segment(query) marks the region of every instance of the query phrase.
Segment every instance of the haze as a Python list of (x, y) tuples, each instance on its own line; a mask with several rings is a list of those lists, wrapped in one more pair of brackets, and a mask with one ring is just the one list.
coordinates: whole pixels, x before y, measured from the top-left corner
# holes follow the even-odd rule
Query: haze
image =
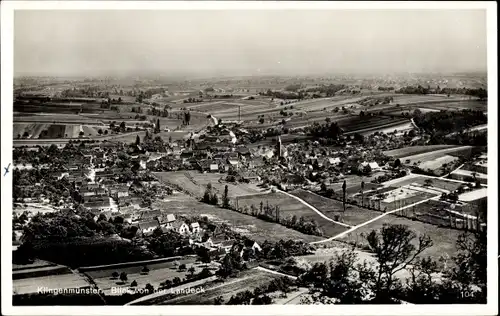
[(128, 75), (145, 73), (207, 76), (272, 74), (279, 75), (296, 75), (338, 72), (384, 74), (399, 72), (443, 72), (486, 71), (486, 10), (440, 10), (426, 11), (408, 10), (376, 11), (372, 10), (360, 11), (333, 10), (327, 11), (111, 11), (48, 11), (16, 11), (14, 25), (14, 75), (50, 75), (54, 76), (93, 75)]

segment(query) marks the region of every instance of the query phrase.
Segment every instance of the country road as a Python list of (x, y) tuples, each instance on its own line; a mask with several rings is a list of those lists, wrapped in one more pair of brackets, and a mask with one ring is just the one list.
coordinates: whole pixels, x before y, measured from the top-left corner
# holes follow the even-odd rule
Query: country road
[(276, 271), (272, 270), (259, 266), (258, 266), (253, 269), (258, 270), (274, 274), (282, 276), (292, 278), (290, 279), (296, 280), (297, 278), (297, 277), (283, 273)]
[(312, 242), (309, 244), (317, 244), (331, 241), (343, 237), (348, 234), (360, 228), (378, 220), (390, 214), (392, 214), (408, 208), (427, 202), (427, 201), (435, 199), (439, 197), (440, 196), (434, 196), (434, 197), (419, 201), (415, 203), (396, 209), (382, 214), (363, 223), (353, 227), (348, 230), (341, 233), (337, 235), (323, 240)]
[(349, 227), (353, 227), (347, 224), (336, 221), (328, 217), (322, 213), (317, 209), (311, 205), (300, 198), (291, 194), (287, 193), (287, 192), (276, 189), (277, 192), (280, 192), (299, 201), (299, 202), (313, 210), (315, 212), (323, 218), (329, 221), (342, 226), (351, 228)]

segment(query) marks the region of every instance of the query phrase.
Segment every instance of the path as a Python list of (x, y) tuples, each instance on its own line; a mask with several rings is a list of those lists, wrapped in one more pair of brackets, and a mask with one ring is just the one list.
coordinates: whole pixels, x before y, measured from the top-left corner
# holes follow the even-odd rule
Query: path
[(347, 224), (336, 221), (328, 217), (322, 213), (314, 207), (300, 198), (284, 191), (282, 191), (278, 189), (275, 190), (278, 192), (280, 192), (299, 201), (299, 202), (313, 210), (315, 212), (323, 218), (329, 221), (342, 226), (351, 228), (353, 226), (351, 226)]
[[(447, 174), (440, 177), (442, 179), (444, 179), (450, 175), (454, 172), (458, 170), (464, 166), (465, 164), (466, 163), (462, 164), (454, 170), (453, 170)], [(448, 180), (447, 178), (446, 180)]]
[[(217, 276), (214, 276), (200, 280), (192, 282), (175, 287), (163, 290), (160, 290), (152, 294), (146, 295), (126, 304), (125, 305), (125, 306), (129, 305), (133, 305), (138, 303), (147, 301), (164, 296), (178, 292), (181, 293), (183, 289), (189, 288), (193, 288), (208, 282), (217, 279)], [(190, 295), (197, 294), (198, 293), (194, 293)], [(186, 296), (181, 296), (184, 297)]]
[(282, 276), (292, 278), (290, 279), (296, 280), (297, 278), (297, 277), (283, 273), (269, 269), (259, 266), (258, 266), (253, 269), (258, 270), (274, 274)]
[(404, 209), (413, 207), (415, 206), (437, 198), (437, 196), (434, 196), (434, 197), (419, 201), (415, 203), (384, 213), (363, 223), (353, 227), (348, 230), (341, 233), (337, 235), (323, 240), (312, 242), (309, 244), (315, 244), (322, 243), (338, 239), (362, 227), (378, 220), (390, 214), (392, 214), (400, 211)]

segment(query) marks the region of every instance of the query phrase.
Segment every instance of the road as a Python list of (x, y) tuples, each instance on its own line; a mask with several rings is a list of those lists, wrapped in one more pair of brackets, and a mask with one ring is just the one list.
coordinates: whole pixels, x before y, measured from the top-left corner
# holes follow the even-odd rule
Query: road
[(378, 220), (390, 214), (392, 214), (408, 208), (427, 202), (427, 201), (435, 199), (439, 197), (440, 196), (434, 196), (434, 197), (419, 201), (415, 203), (396, 209), (382, 214), (363, 223), (353, 227), (348, 230), (341, 233), (337, 235), (323, 240), (312, 242), (309, 244), (317, 244), (331, 241), (337, 239), (341, 238), (358, 229), (369, 224)]
[[(135, 305), (135, 304), (147, 301), (174, 293), (178, 292), (182, 292), (183, 289), (192, 288), (198, 287), (199, 286), (210, 281), (213, 281), (218, 278), (217, 276), (214, 276), (200, 280), (192, 282), (168, 289), (155, 292), (155, 293), (147, 295), (126, 304), (125, 305), (125, 306), (130, 305)], [(196, 294), (198, 293), (192, 293), (194, 294), (189, 294), (191, 295)], [(226, 285), (227, 283), (223, 284)], [(185, 297), (185, 294), (184, 296), (181, 297)]]
[(283, 273), (276, 271), (272, 270), (259, 266), (258, 266), (253, 269), (257, 270), (262, 271), (278, 275), (291, 278), (291, 279), (296, 280), (297, 278), (297, 277)]
[(323, 218), (329, 221), (342, 226), (351, 228), (353, 226), (351, 226), (347, 224), (336, 221), (326, 216), (317, 209), (311, 205), (300, 198), (291, 194), (287, 193), (287, 192), (276, 189), (277, 192), (280, 192), (288, 196), (297, 200), (304, 205), (308, 207), (319, 215)]

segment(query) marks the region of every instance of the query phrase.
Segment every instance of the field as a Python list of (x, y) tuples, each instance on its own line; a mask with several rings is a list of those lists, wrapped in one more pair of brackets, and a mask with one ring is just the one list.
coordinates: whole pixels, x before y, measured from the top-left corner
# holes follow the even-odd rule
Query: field
[[(118, 268), (113, 267), (104, 269), (85, 272), (90, 277), (91, 277), (100, 290), (104, 291), (105, 295), (113, 295), (110, 288), (121, 288), (125, 289), (129, 288), (132, 281), (137, 281), (139, 288), (143, 288), (148, 282), (156, 288), (158, 288), (160, 284), (166, 280), (171, 280), (176, 277), (178, 277), (182, 280), (189, 272), (186, 271), (180, 272), (175, 265), (175, 261), (171, 261), (167, 262), (155, 263), (145, 265), (150, 269), (148, 274), (140, 273), (144, 265), (139, 265), (130, 267)], [(189, 269), (192, 265), (195, 269), (195, 273), (199, 273), (202, 269), (199, 264), (195, 263), (196, 257), (187, 257), (176, 261), (180, 264), (186, 264), (186, 268)], [(118, 279), (112, 278), (112, 273), (116, 271), (119, 273), (125, 272), (128, 276), (128, 280), (125, 285)]]
[(470, 152), (473, 147), (471, 146), (459, 146), (461, 147), (446, 148), (437, 150), (430, 152), (426, 152), (403, 157), (400, 158), (402, 163), (410, 165), (416, 163), (420, 164), (423, 162), (432, 161), (436, 159), (440, 158), (447, 154), (450, 155), (460, 155), (461, 153), (465, 153)]
[(99, 135), (98, 131), (101, 130), (103, 132), (107, 130), (107, 126), (101, 125), (91, 125), (69, 124), (24, 123), (14, 123), (13, 129), (13, 134), (15, 138), (20, 138), (27, 134), (27, 138), (33, 139), (44, 138), (50, 139), (65, 138), (78, 138), (81, 132), (84, 132), (83, 136), (97, 136)]
[(463, 183), (445, 179), (430, 177), (425, 176), (416, 174), (410, 174), (410, 175), (400, 178), (392, 180), (382, 183), (385, 187), (389, 186), (394, 187), (400, 187), (408, 185), (421, 186), (419, 187), (426, 185), (426, 180), (430, 180), (430, 188), (434, 188), (443, 192), (448, 191), (453, 191), (457, 189)]
[(297, 219), (303, 216), (305, 220), (315, 220), (325, 236), (329, 237), (334, 236), (346, 230), (347, 228), (327, 220), (319, 215), (307, 206), (303, 204), (291, 197), (279, 192), (275, 193), (272, 193), (257, 195), (239, 197), (237, 204), (239, 208), (247, 207), (250, 208), (253, 204), (257, 210), (261, 202), (263, 202), (265, 207), (268, 203), (271, 206), (279, 206), (280, 217), (291, 217), (295, 215)]
[(437, 226), (425, 223), (391, 215), (388, 215), (378, 220), (362, 227), (340, 239), (341, 240), (360, 243), (363, 241), (362, 234), (365, 236), (373, 230), (377, 230), (382, 228), (383, 224), (397, 224), (409, 226), (417, 235), (426, 233), (433, 241), (433, 246), (426, 250), (421, 255), (421, 257), (425, 257), (429, 256), (433, 259), (438, 260), (442, 255), (451, 257), (457, 252), (456, 241), (461, 232), (457, 230), (438, 227)]
[(222, 296), (225, 303), (229, 300), (231, 296), (238, 292), (247, 290), (252, 291), (257, 287), (261, 285), (266, 284), (273, 280), (281, 277), (281, 276), (253, 269), (251, 270), (242, 272), (236, 279), (228, 279), (223, 283), (215, 281), (203, 285), (205, 292), (203, 293), (187, 294), (181, 295), (169, 300), (159, 303), (159, 305), (213, 305), (215, 298)]
[(158, 208), (169, 214), (189, 216), (206, 216), (212, 221), (219, 223), (225, 223), (229, 225), (237, 232), (247, 236), (260, 242), (267, 240), (271, 240), (276, 241), (281, 239), (286, 240), (290, 239), (297, 240), (302, 240), (306, 242), (316, 241), (322, 239), (321, 237), (304, 234), (292, 229), (287, 228), (281, 225), (265, 221), (252, 216), (202, 203), (190, 197), (180, 193), (176, 193), (166, 199), (153, 202), (153, 208)]
[(418, 166), (420, 169), (427, 170), (432, 170), (434, 171), (440, 169), (443, 165), (447, 165), (455, 163), (459, 159), (456, 157), (448, 155), (444, 155), (433, 160), (423, 162)]
[(297, 190), (292, 192), (296, 196), (302, 199), (316, 208), (327, 216), (333, 219), (337, 215), (343, 218), (344, 223), (352, 225), (357, 225), (367, 221), (379, 215), (381, 213), (367, 209), (352, 205), (346, 205), (346, 211), (343, 215), (343, 203), (339, 201), (323, 197), (319, 195), (303, 190)]
[(346, 134), (350, 134), (358, 132), (374, 132), (381, 129), (388, 129), (393, 132), (399, 126), (406, 126), (409, 121), (407, 119), (399, 118), (392, 118), (384, 116), (377, 116), (373, 117), (367, 116), (362, 117), (358, 116), (352, 116), (349, 118), (343, 119), (337, 122), (340, 127), (344, 130)]
[(452, 145), (429, 145), (427, 146), (416, 146), (401, 148), (393, 150), (383, 152), (385, 155), (390, 156), (394, 158), (401, 158), (416, 155), (422, 154), (439, 150), (446, 149), (456, 148), (460, 146)]
[(228, 175), (217, 173), (201, 173), (197, 171), (179, 171), (177, 172), (158, 172), (154, 174), (161, 179), (161, 181), (173, 184), (180, 187), (191, 195), (201, 199), (206, 189), (207, 184), (211, 184), (214, 191), (221, 197), (225, 189), (225, 185), (227, 185), (229, 197), (232, 198), (239, 196), (261, 193), (263, 191), (254, 184), (239, 183), (235, 184), (220, 180), (223, 179)]
[(57, 289), (73, 288), (90, 287), (90, 285), (86, 279), (82, 275), (75, 273), (64, 273), (66, 274), (51, 275), (39, 277), (26, 278), (22, 279), (17, 279), (13, 280), (13, 294), (19, 294), (40, 293), (40, 288)]

